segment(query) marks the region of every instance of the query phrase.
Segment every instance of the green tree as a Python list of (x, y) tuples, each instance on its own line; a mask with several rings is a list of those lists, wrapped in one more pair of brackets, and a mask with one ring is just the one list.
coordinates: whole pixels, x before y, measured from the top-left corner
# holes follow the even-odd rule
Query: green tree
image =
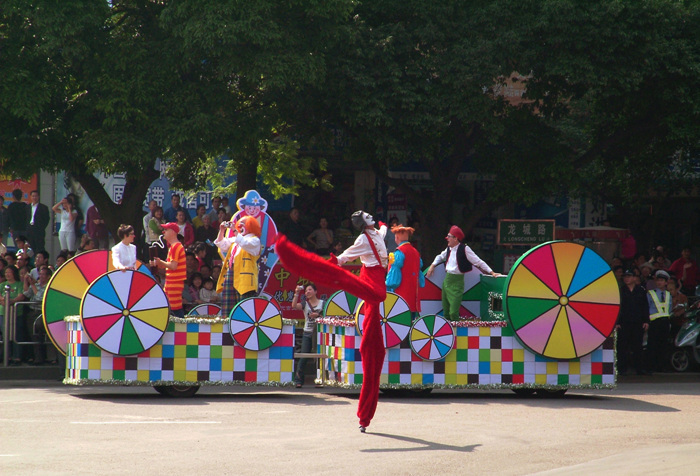
[[(507, 203), (531, 203), (544, 196), (581, 192), (603, 197), (623, 175), (643, 188), (653, 185), (656, 175), (698, 139), (698, 3), (654, 0), (635, 2), (612, 1), (436, 2), (385, 0), (358, 5), (350, 38), (332, 57), (336, 59), (328, 85), (325, 106), (336, 113), (335, 120), (350, 133), (351, 159), (362, 160), (388, 183), (403, 191), (421, 216), (427, 257), (443, 247), (443, 234), (462, 206), (467, 210), (461, 221), (467, 232), (485, 211)], [(463, 169), (495, 177), (488, 199), (476, 204), (456, 178)], [(421, 188), (390, 176), (389, 171), (407, 162), (419, 162), (430, 175), (430, 188)], [(522, 73), (528, 91), (522, 104), (508, 102), (501, 92), (512, 73)]]
[[(253, 186), (256, 172), (263, 171), (277, 194), (285, 190), (278, 174), (310, 184), (321, 182), (303, 172), (316, 161), (297, 157), (295, 142), (285, 137), (287, 126), (277, 110), (287, 91), (319, 80), (324, 71), (322, 54), (317, 55), (316, 41), (329, 35), (328, 28), (346, 18), (349, 2), (290, 2), (282, 7), (271, 1), (206, 1), (161, 2), (142, 0), (111, 1), (85, 0), (69, 2), (42, 2), (10, 1), (0, 4), (0, 112), (0, 158), (4, 172), (25, 176), (41, 169), (52, 171), (63, 170), (78, 180), (101, 211), (113, 234), (120, 223), (131, 223), (140, 231), (141, 206), (150, 183), (159, 175), (154, 166), (158, 157), (170, 163), (168, 174), (173, 187), (189, 190), (202, 189), (211, 178), (221, 178), (212, 160), (226, 153), (231, 159), (225, 173), (238, 173), (243, 191)], [(126, 186), (122, 203), (115, 205), (94, 176), (95, 172), (126, 173)]]

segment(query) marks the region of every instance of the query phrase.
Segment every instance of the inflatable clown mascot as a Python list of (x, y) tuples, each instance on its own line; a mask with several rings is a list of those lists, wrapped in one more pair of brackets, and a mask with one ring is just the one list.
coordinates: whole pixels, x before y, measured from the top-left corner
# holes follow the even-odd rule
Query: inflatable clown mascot
[[(214, 244), (219, 248), (219, 252), (223, 259), (222, 268), (217, 285), (217, 291), (222, 297), (222, 314), (227, 317), (239, 301), (245, 298), (255, 296), (258, 291), (258, 261), (261, 251), (261, 244), (260, 240), (261, 228), (257, 219), (251, 216), (245, 216), (236, 221), (235, 226), (230, 222), (221, 222), (219, 232)], [(231, 237), (226, 237), (226, 232), (233, 227), (234, 231)]]
[[(358, 211), (352, 214), (352, 224), (362, 231), (355, 242), (338, 257), (332, 255), (328, 261), (293, 244), (283, 235), (278, 235), (276, 251), (285, 267), (307, 279), (343, 290), (365, 301), (365, 313), (360, 350), (362, 360), (363, 380), (358, 406), (357, 415), (359, 419), (360, 431), (364, 433), (369, 425), (377, 407), (380, 377), (385, 355), (380, 319), (380, 305), (386, 298), (386, 289), (385, 282), (388, 257), (384, 239), (387, 230), (386, 225), (380, 222), (380, 228), (376, 230), (374, 218), (364, 211)], [(359, 277), (338, 266), (359, 257), (362, 263)]]

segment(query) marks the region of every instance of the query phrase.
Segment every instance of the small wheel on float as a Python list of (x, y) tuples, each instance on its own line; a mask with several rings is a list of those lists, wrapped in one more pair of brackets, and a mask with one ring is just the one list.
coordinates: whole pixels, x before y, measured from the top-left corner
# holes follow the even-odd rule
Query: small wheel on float
[(281, 309), (281, 307), (279, 303), (274, 296), (266, 292), (263, 292), (259, 293), (258, 297), (266, 299), (269, 301), (274, 303), (277, 307)]
[[(47, 334), (54, 345), (62, 354), (66, 356), (67, 346), (67, 335), (64, 317), (80, 314), (81, 302), (86, 290), (93, 281), (108, 271), (114, 270), (111, 257), (111, 251), (101, 250), (93, 250), (79, 254), (65, 262), (52, 276), (47, 284), (42, 303), (42, 312), (44, 324)], [(150, 269), (138, 260), (136, 264), (137, 271), (152, 277)]]
[(433, 361), (440, 360), (446, 357), (455, 345), (455, 330), (451, 323), (442, 316), (434, 315), (429, 315), (421, 317), (414, 322), (410, 332), (410, 344), (413, 351), (416, 355), (427, 361)]
[(198, 386), (167, 385), (158, 385), (153, 387), (159, 394), (170, 397), (177, 398), (188, 398), (194, 396), (198, 391), (200, 387)]
[(358, 308), (361, 302), (358, 298), (345, 291), (336, 291), (325, 301), (323, 316), (355, 317)]
[(555, 359), (572, 359), (584, 356), (601, 346), (613, 331), (620, 306), (620, 294), (614, 274), (609, 266), (598, 254), (582, 245), (566, 242), (549, 242), (532, 249), (516, 261), (506, 281), (503, 304), (505, 313), (518, 338), (523, 345), (538, 354)]
[[(381, 326), (385, 348), (390, 348), (399, 345), (407, 336), (410, 330), (412, 322), (412, 317), (408, 305), (402, 297), (392, 292), (388, 292), (385, 301), (381, 303), (379, 311), (381, 319)], [(357, 333), (362, 334), (363, 329), (365, 302), (362, 300), (357, 309), (355, 316)]]
[(280, 308), (275, 302), (259, 297), (252, 297), (238, 303), (230, 313), (230, 334), (236, 343), (247, 350), (258, 351), (271, 347), (279, 338), (282, 332), (283, 323)]
[(187, 315), (188, 317), (207, 316), (222, 316), (222, 308), (215, 304), (200, 304), (191, 309)]
[(159, 342), (168, 326), (170, 311), (168, 301), (164, 291), (152, 277), (140, 272), (129, 270), (115, 270), (106, 273), (94, 281), (88, 288), (82, 300), (80, 313), (83, 328), (92, 342), (98, 347), (108, 353), (125, 356), (139, 354), (149, 349)]

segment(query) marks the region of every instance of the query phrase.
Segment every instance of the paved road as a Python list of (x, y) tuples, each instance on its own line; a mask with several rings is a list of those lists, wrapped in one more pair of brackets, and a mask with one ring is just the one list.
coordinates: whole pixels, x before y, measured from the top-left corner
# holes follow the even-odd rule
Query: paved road
[(435, 391), (428, 397), (382, 397), (368, 434), (358, 432), (355, 415), (358, 392), (325, 388), (281, 389), (258, 387), (207, 387), (192, 399), (165, 399), (146, 387), (66, 387), (57, 382), (0, 382), (0, 474), (251, 474), (405, 475), (498, 474), (700, 474), (700, 374), (625, 378), (614, 390), (573, 390), (560, 399), (520, 399), (508, 391)]

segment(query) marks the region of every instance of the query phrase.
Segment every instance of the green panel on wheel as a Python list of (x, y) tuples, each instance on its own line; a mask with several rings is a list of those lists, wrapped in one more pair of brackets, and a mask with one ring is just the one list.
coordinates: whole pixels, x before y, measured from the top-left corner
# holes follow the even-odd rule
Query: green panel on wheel
[(258, 337), (258, 344), (260, 349), (265, 349), (273, 345), (274, 343), (264, 332), (258, 329), (256, 330)]
[(517, 330), (539, 317), (544, 313), (559, 305), (559, 300), (553, 300), (537, 299), (514, 297), (507, 297), (507, 303), (510, 320), (515, 330)]
[(73, 297), (62, 292), (51, 289), (49, 289), (45, 298), (45, 319), (47, 323), (51, 323), (64, 320), (64, 316), (79, 315), (80, 311), (81, 298)]
[(144, 348), (140, 341), (136, 332), (129, 318), (124, 319), (124, 324), (119, 351), (119, 355), (131, 355), (143, 352)]

